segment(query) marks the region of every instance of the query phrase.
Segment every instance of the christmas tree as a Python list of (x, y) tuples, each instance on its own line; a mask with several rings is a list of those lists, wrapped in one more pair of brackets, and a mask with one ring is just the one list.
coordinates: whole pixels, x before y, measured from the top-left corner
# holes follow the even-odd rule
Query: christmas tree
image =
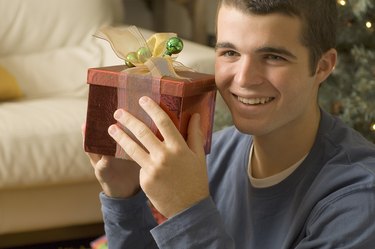
[(345, 122), (358, 131), (371, 141), (375, 143), (375, 0), (338, 0), (339, 16), (338, 39), (337, 47), (339, 54), (339, 58), (337, 66), (333, 74), (321, 88), (320, 99), (323, 108), (338, 116)]

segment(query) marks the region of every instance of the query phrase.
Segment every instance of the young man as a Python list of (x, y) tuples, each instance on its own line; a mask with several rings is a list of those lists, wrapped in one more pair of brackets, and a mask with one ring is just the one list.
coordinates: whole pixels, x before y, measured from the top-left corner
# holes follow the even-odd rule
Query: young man
[[(90, 155), (97, 176), (104, 190), (100, 197), (102, 201), (106, 232), (109, 242), (109, 248), (171, 248), (175, 249), (198, 248), (257, 248), (277, 249), (304, 248), (375, 248), (375, 147), (350, 128), (320, 109), (318, 103), (319, 87), (331, 73), (336, 63), (335, 36), (336, 0), (222, 0), (219, 4), (217, 24), (216, 67), (216, 80), (218, 88), (232, 114), (235, 126), (214, 134), (211, 154), (205, 158), (199, 126), (199, 116), (193, 115), (190, 122), (187, 142), (182, 138), (165, 113), (149, 98), (141, 98), (139, 103), (154, 121), (164, 138), (163, 143), (157, 138), (141, 123), (123, 110), (117, 110), (113, 116), (138, 138), (145, 148), (140, 147), (116, 125), (109, 127), (109, 133), (124, 149), (134, 161), (121, 161), (98, 155)], [(168, 220), (157, 226), (146, 203), (146, 196)]]

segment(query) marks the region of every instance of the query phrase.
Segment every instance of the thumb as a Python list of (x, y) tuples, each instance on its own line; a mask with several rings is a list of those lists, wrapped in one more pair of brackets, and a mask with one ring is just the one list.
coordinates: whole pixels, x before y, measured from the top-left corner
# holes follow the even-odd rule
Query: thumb
[(188, 126), (187, 143), (190, 149), (194, 152), (200, 156), (205, 156), (204, 145), (204, 137), (201, 129), (200, 118), (200, 114), (196, 113), (191, 116)]

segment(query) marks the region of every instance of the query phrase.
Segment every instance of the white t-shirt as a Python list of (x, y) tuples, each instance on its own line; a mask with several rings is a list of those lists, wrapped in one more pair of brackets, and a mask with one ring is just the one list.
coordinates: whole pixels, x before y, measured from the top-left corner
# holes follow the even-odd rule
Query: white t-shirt
[(295, 171), (301, 164), (307, 156), (309, 154), (307, 154), (294, 164), (289, 167), (283, 171), (277, 174), (264, 178), (259, 179), (252, 176), (252, 172), (251, 161), (253, 153), (253, 148), (254, 146), (252, 145), (250, 150), (248, 166), (248, 175), (251, 183), (254, 187), (259, 188), (265, 188), (270, 187), (279, 183), (285, 179)]

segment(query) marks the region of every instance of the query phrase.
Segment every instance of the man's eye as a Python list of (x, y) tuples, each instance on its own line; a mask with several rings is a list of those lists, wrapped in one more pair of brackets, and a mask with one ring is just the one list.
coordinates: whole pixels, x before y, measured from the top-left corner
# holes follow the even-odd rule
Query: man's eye
[(223, 51), (222, 54), (223, 56), (230, 57), (238, 55), (238, 53), (234, 51), (230, 50), (228, 51)]
[(266, 55), (265, 58), (269, 60), (280, 61), (285, 61), (285, 58), (282, 57), (277, 55)]

